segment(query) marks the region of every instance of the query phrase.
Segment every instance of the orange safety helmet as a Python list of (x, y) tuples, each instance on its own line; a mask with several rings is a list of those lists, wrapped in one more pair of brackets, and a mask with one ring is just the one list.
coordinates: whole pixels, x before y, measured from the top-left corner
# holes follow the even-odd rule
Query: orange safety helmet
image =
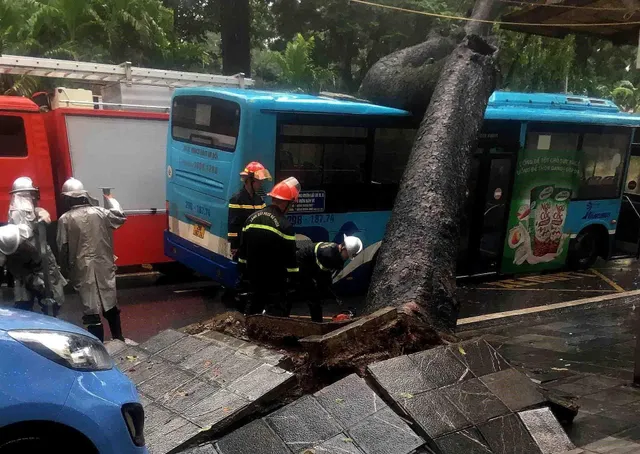
[(267, 194), (273, 198), (274, 198), (286, 201), (298, 201), (298, 197), (301, 190), (300, 182), (294, 177), (290, 177), (275, 185), (271, 192)]
[(272, 178), (270, 172), (259, 162), (255, 161), (248, 163), (244, 170), (239, 174), (242, 176), (249, 176), (261, 181), (264, 180), (271, 180)]

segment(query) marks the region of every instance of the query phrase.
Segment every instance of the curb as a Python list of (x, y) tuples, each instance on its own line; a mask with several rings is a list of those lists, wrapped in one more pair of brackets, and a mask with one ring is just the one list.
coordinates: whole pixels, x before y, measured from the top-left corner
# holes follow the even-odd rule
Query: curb
[(600, 296), (547, 305), (483, 315), (459, 319), (457, 325), (457, 332), (462, 332), (497, 327), (502, 325), (524, 323), (524, 322), (535, 321), (581, 310), (596, 309), (628, 304), (640, 303), (640, 290), (634, 290), (604, 296)]

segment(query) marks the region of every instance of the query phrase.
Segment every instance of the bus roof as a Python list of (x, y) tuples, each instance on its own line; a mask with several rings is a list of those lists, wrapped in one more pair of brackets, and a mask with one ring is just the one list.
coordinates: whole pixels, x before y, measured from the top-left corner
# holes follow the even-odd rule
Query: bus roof
[[(623, 112), (610, 100), (563, 94), (504, 92), (497, 91), (490, 97), (485, 116), (489, 120), (505, 120), (551, 122), (632, 126), (640, 126), (640, 116)], [(204, 96), (212, 96), (252, 105), (257, 109), (265, 111), (300, 113), (318, 113), (356, 115), (404, 116), (410, 116), (409, 112), (402, 110), (359, 101), (343, 100), (305, 94), (264, 91), (250, 89), (197, 87), (176, 89), (175, 96), (187, 95)]]
[(245, 103), (250, 104), (257, 109), (265, 111), (300, 113), (318, 113), (364, 115), (397, 116), (409, 116), (410, 114), (403, 110), (358, 101), (342, 100), (326, 97), (303, 94), (227, 88), (181, 88), (175, 90), (175, 96), (187, 95), (198, 96), (214, 96)]
[(485, 117), (490, 120), (510, 120), (548, 122), (579, 123), (630, 126), (640, 126), (640, 115), (634, 115), (620, 111), (616, 104), (609, 100), (562, 94), (503, 92), (495, 92), (490, 98)]

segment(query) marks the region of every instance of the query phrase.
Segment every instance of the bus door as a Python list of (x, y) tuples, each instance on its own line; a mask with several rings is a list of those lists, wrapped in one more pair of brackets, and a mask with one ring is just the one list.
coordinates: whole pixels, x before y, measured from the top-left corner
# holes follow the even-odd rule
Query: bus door
[(519, 144), (520, 122), (487, 122), (484, 127), (475, 153), (473, 157), (471, 173), (467, 190), (467, 199), (461, 231), (461, 240), (458, 259), (457, 275), (468, 275), (497, 272), (500, 264), (511, 197), (511, 191)]
[(631, 151), (623, 193), (620, 213), (619, 215), (615, 238), (615, 246), (614, 257), (640, 257), (640, 144), (632, 144)]

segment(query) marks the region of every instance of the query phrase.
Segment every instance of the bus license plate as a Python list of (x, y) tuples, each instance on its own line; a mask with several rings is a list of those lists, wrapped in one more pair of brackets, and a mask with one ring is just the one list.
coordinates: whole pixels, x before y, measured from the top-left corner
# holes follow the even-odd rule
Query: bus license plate
[(204, 239), (205, 233), (205, 227), (197, 224), (193, 225), (193, 235), (201, 239)]

